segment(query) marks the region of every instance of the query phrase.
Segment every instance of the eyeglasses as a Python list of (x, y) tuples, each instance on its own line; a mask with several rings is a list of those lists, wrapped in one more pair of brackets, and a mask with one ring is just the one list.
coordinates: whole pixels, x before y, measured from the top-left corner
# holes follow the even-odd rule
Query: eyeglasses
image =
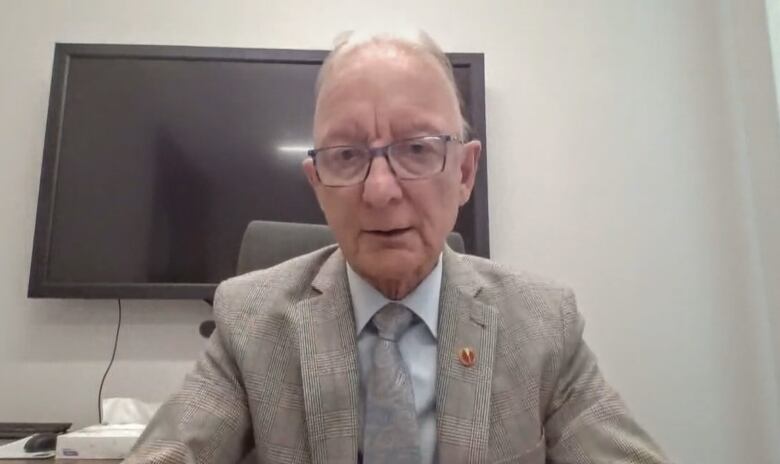
[(450, 135), (437, 135), (411, 138), (394, 142), (384, 147), (370, 148), (363, 146), (339, 146), (325, 147), (311, 150), (307, 153), (313, 160), (318, 177), (324, 185), (332, 187), (344, 187), (363, 183), (368, 176), (373, 158), (379, 156), (384, 156), (396, 178), (403, 180), (414, 180), (427, 178), (436, 175), (444, 170), (447, 154), (448, 142), (464, 143), (459, 139)]

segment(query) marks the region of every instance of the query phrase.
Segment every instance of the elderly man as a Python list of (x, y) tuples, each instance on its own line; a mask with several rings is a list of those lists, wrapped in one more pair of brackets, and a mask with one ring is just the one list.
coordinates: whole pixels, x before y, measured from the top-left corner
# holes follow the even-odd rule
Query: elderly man
[(216, 329), (203, 356), (180, 392), (163, 405), (138, 443), (129, 462), (179, 462), (218, 463), (237, 462), (253, 448), (255, 461), (265, 463), (596, 463), (666, 463), (660, 450), (632, 419), (617, 394), (603, 380), (594, 357), (582, 339), (583, 323), (570, 290), (525, 274), (513, 273), (487, 260), (455, 253), (444, 245), (461, 206), (469, 200), (481, 151), (480, 141), (468, 140), (450, 63), (432, 41), (422, 34), (416, 41), (388, 37), (346, 38), (329, 56), (318, 79), (314, 132), (316, 147), (302, 166), (339, 244), (264, 270), (234, 278), (220, 285), (215, 300)]

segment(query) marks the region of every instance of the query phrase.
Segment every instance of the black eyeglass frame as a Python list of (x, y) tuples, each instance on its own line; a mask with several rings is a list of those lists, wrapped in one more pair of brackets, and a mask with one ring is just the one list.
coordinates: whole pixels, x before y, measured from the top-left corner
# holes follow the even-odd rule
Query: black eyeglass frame
[[(449, 134), (441, 134), (439, 135), (426, 135), (398, 140), (384, 146), (371, 148), (366, 146), (356, 145), (339, 145), (322, 147), (309, 150), (306, 154), (312, 158), (317, 176), (321, 183), (328, 187), (338, 188), (341, 187), (348, 187), (361, 184), (367, 179), (370, 173), (374, 158), (382, 155), (386, 160), (390, 169), (399, 180), (421, 180), (430, 178), (444, 171), (449, 153), (448, 146), (448, 142), (455, 142), (461, 144), (467, 143), (460, 138)], [(442, 160), (442, 165), (439, 170), (425, 176), (408, 178), (400, 177), (395, 171), (389, 157), (388, 150), (393, 146), (408, 142), (423, 139), (438, 139), (444, 143), (444, 152)], [(370, 157), (365, 174), (362, 179), (349, 184), (339, 185), (330, 185), (322, 181), (317, 164), (317, 154), (322, 151), (336, 148), (357, 148), (364, 149), (369, 153)]]

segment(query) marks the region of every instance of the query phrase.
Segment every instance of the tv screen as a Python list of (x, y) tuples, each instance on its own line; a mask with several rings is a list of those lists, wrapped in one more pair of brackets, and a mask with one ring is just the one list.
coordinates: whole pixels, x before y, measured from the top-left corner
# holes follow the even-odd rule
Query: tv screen
[[(287, 222), (326, 223), (299, 165), (312, 145), (311, 136), (315, 78), (327, 52), (321, 51), (115, 45), (56, 44), (29, 289), (30, 297), (95, 298), (179, 298), (210, 299), (219, 282), (234, 275), (243, 232), (250, 221), (258, 219)], [(484, 71), (482, 54), (451, 54), (456, 80), (464, 99), (465, 114), (473, 128), (473, 136), (484, 141)], [(474, 196), (461, 212), (455, 229), (463, 235), (467, 252), (484, 256), (489, 254), (487, 212), (486, 157), (483, 153)]]

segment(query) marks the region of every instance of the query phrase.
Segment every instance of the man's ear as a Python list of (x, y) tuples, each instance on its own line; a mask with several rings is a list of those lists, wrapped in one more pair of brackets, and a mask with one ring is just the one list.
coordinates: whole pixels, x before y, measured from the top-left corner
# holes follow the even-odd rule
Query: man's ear
[(463, 155), (460, 164), (460, 184), (459, 189), (460, 199), (460, 206), (462, 206), (469, 200), (475, 181), (482, 148), (479, 140), (473, 140), (463, 145)]
[(315, 166), (312, 158), (308, 157), (302, 161), (302, 168), (307, 179), (311, 187), (316, 191), (319, 184), (319, 179), (317, 175)]
[(320, 200), (320, 190), (321, 184), (315, 168), (313, 159), (308, 157), (302, 161), (302, 168), (306, 177), (316, 196), (321, 209), (322, 209), (322, 203)]

